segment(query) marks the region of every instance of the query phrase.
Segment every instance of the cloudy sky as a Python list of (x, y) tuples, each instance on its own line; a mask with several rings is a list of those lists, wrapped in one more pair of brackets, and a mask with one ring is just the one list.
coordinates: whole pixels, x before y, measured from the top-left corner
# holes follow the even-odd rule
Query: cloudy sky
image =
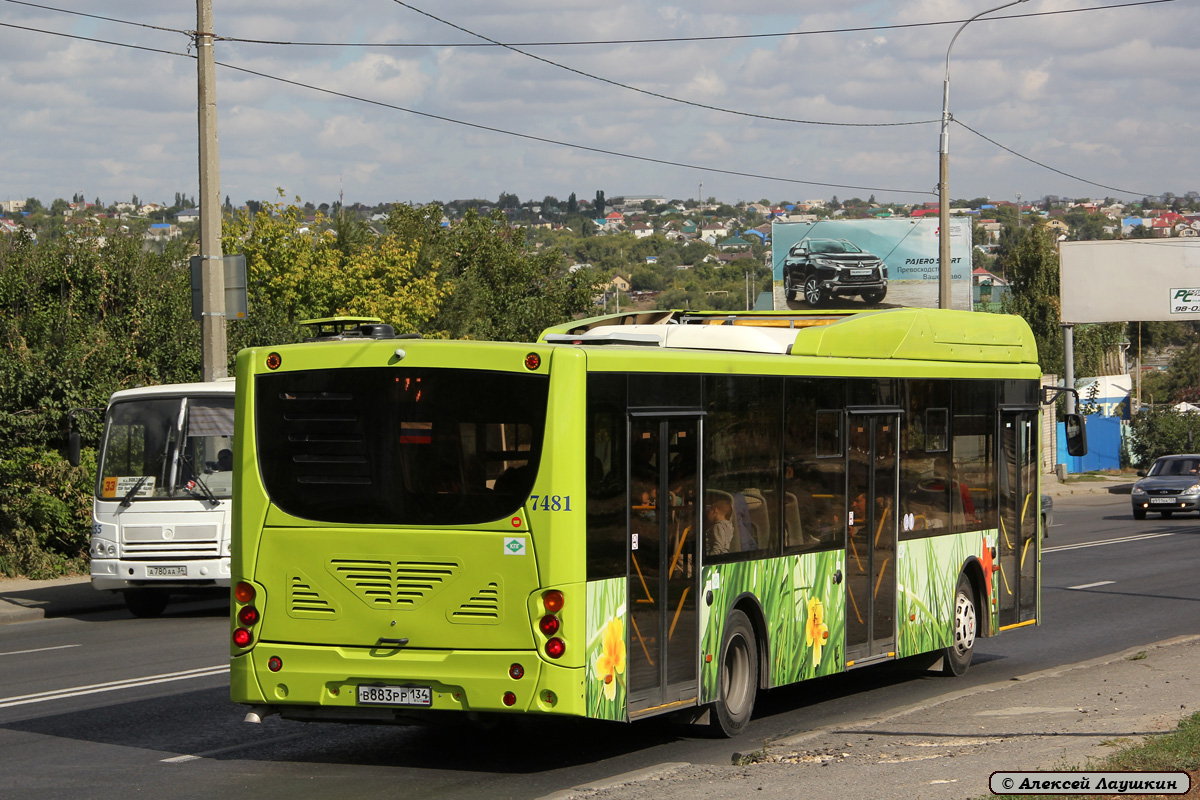
[[(467, 0), (213, 0), (217, 69), (221, 194), (235, 204), (284, 196), (313, 202), (379, 202), (495, 198), (505, 191), (526, 199), (635, 195), (781, 201), (875, 196), (878, 201), (921, 202), (936, 200), (939, 131), (947, 47), (962, 22), (1004, 0), (760, 0), (754, 3), (640, 0), (530, 0), (502, 3)], [(1198, 0), (1027, 0), (972, 22), (957, 38), (950, 59), (950, 193), (953, 198), (1135, 197), (1200, 190), (1200, 60)], [(55, 197), (173, 202), (175, 194), (198, 195), (196, 62), (188, 33), (197, 27), (194, 1), (0, 0), (0, 200)]]

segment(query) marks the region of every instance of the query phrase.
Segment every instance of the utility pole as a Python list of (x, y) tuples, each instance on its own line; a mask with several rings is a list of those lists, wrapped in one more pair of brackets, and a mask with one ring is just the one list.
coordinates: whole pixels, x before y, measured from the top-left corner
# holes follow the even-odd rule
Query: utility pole
[(221, 239), (222, 211), (219, 196), (219, 157), (218, 152), (212, 0), (197, 0), (197, 26), (195, 41), (197, 51), (200, 208), (201, 310), (202, 380), (209, 381), (227, 376), (224, 269)]

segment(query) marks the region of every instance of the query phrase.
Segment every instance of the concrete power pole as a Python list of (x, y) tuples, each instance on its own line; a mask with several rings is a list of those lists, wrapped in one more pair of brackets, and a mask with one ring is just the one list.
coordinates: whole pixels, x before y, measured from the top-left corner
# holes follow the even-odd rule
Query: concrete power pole
[(227, 358), (224, 273), (221, 238), (222, 211), (219, 195), (219, 156), (218, 152), (212, 0), (197, 0), (197, 28), (195, 39), (197, 51), (200, 208), (200, 226), (202, 357), (202, 380), (209, 381), (227, 376)]

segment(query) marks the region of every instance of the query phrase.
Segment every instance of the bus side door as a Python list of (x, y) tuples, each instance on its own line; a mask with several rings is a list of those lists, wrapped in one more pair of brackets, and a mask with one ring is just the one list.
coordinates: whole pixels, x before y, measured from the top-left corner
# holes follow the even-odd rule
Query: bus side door
[(694, 704), (698, 696), (698, 602), (700, 518), (697, 500), (701, 421), (695, 414), (642, 416), (635, 413), (630, 417), (628, 563), (629, 640), (627, 649), (629, 666), (628, 707), (630, 716)]

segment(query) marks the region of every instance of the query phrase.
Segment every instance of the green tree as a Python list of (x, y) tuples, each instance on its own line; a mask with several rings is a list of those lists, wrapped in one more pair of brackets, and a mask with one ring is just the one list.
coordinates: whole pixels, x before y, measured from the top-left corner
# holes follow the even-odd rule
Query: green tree
[(601, 190), (597, 190), (593, 207), (594, 217), (598, 219), (603, 217), (606, 205), (605, 198), (605, 193)]
[(242, 211), (226, 221), (223, 237), (229, 251), (246, 255), (250, 313), (247, 319), (230, 329), (229, 341), (234, 352), (241, 347), (298, 340), (300, 320), (338, 314), (377, 316), (401, 332), (421, 331), (438, 312), (447, 290), (440, 286), (437, 264), (421, 267), (414, 243), (391, 229), (381, 238), (363, 237), (360, 242), (338, 237), (336, 227), (323, 230), (327, 219), (320, 213), (310, 227), (300, 206), (268, 203), (254, 218)]
[[(23, 233), (0, 244), (0, 573), (44, 577), (85, 567), (94, 476), (91, 467), (70, 468), (61, 457), (72, 409), (103, 407), (113, 391), (138, 385), (195, 380), (199, 377), (199, 326), (190, 317), (190, 282), (184, 245), (173, 242), (160, 254), (144, 250), (140, 236), (105, 233), (98, 226), (82, 225), (72, 237), (34, 239)], [(87, 442), (95, 443), (100, 432), (97, 418), (82, 412), (74, 417)]]
[(1029, 324), (1037, 342), (1040, 364), (1044, 372), (1061, 374), (1063, 361), (1059, 285), (1059, 266), (1051, 235), (1044, 227), (1039, 226), (1006, 236), (1009, 230), (1002, 232), (998, 260), (1009, 282), (1010, 294), (1002, 304), (1002, 311), (1022, 316)]
[(578, 213), (578, 203), (575, 192), (572, 192), (569, 196), (567, 203), (567, 208), (566, 210), (568, 215), (573, 215)]
[(561, 252), (531, 252), (525, 247), (523, 231), (509, 227), (498, 211), (486, 217), (471, 210), (450, 230), (444, 251), (452, 284), (450, 297), (436, 321), (450, 336), (505, 341), (533, 341), (542, 330), (590, 310), (598, 282), (593, 270), (585, 269), (569, 272), (565, 269)]
[(1154, 459), (1167, 454), (1194, 452), (1200, 443), (1200, 414), (1180, 413), (1169, 407), (1142, 408), (1131, 420), (1130, 451), (1134, 464), (1140, 468), (1148, 468)]

